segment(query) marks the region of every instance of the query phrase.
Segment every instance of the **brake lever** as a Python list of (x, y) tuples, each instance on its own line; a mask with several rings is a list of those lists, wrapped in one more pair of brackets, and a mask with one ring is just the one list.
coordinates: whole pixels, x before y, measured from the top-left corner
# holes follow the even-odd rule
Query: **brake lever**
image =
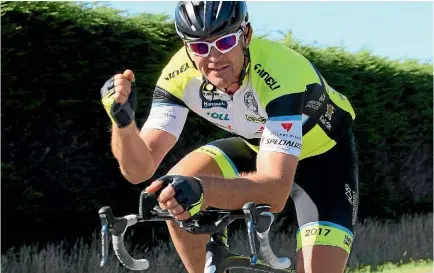
[(109, 220), (106, 214), (99, 214), (101, 221), (102, 226), (101, 229), (101, 251), (102, 259), (101, 257), (100, 267), (102, 267), (107, 263), (110, 244), (109, 227), (112, 223), (109, 223)]
[(160, 211), (162, 212), (161, 208), (158, 206), (158, 202), (157, 197), (155, 194), (149, 193), (145, 191), (142, 191), (140, 195), (139, 202), (139, 214), (142, 219), (145, 220), (149, 219), (153, 214), (152, 210)]
[(243, 211), (246, 216), (246, 224), (249, 242), (251, 253), (250, 261), (252, 265), (255, 265), (257, 261), (258, 257), (257, 253), (255, 233), (255, 225), (256, 225), (258, 221), (258, 217), (257, 213), (256, 206), (253, 202), (247, 202), (242, 208)]

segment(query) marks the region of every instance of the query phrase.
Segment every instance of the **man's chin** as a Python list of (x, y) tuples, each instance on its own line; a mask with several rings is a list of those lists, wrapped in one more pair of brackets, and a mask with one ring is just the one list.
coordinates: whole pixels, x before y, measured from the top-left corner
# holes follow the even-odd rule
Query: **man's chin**
[(216, 77), (210, 76), (209, 75), (208, 80), (219, 89), (224, 91), (224, 89), (228, 87), (231, 83), (232, 85), (232, 81), (228, 81), (227, 79), (224, 79), (220, 77)]

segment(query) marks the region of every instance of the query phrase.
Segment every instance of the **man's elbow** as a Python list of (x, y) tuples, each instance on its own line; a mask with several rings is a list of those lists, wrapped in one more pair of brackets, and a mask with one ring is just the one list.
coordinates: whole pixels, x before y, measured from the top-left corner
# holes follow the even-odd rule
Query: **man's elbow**
[(269, 203), (271, 207), (270, 212), (275, 213), (279, 213), (284, 210), (290, 195), (291, 187), (287, 190), (282, 190), (282, 187), (278, 187), (274, 192)]
[(286, 204), (286, 202), (284, 203), (279, 202), (279, 203), (275, 201), (274, 201), (272, 205), (271, 204), (270, 212), (273, 213), (280, 213), (285, 208)]
[(152, 171), (144, 172), (145, 171), (138, 172), (134, 172), (128, 171), (121, 167), (121, 172), (125, 179), (132, 184), (139, 184), (147, 180), (153, 176), (154, 175), (154, 171), (150, 172)]

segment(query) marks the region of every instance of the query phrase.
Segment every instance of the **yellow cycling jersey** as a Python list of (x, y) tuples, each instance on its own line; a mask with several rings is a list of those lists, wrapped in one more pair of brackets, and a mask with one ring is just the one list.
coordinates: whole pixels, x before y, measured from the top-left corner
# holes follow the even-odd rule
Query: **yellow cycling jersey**
[(253, 37), (249, 46), (250, 58), (246, 76), (241, 87), (232, 95), (225, 93), (206, 81), (201, 72), (196, 69), (188, 56), (185, 48), (181, 48), (166, 65), (157, 81), (150, 114), (143, 128), (154, 128), (166, 131), (178, 138), (181, 133), (189, 111), (193, 111), (217, 126), (243, 138), (255, 151), (275, 151), (297, 156), (300, 160), (326, 152), (335, 145), (343, 131), (347, 130), (355, 118), (355, 112), (347, 98), (330, 87), (312, 63), (299, 53), (276, 42)]

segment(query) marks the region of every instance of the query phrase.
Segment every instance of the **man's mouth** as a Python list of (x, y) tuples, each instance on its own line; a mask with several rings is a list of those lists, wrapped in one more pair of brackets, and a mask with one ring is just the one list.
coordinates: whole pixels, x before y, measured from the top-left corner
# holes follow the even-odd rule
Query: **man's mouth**
[(228, 66), (230, 65), (223, 65), (221, 66), (209, 67), (209, 70), (212, 71), (218, 72), (222, 72), (230, 67)]

